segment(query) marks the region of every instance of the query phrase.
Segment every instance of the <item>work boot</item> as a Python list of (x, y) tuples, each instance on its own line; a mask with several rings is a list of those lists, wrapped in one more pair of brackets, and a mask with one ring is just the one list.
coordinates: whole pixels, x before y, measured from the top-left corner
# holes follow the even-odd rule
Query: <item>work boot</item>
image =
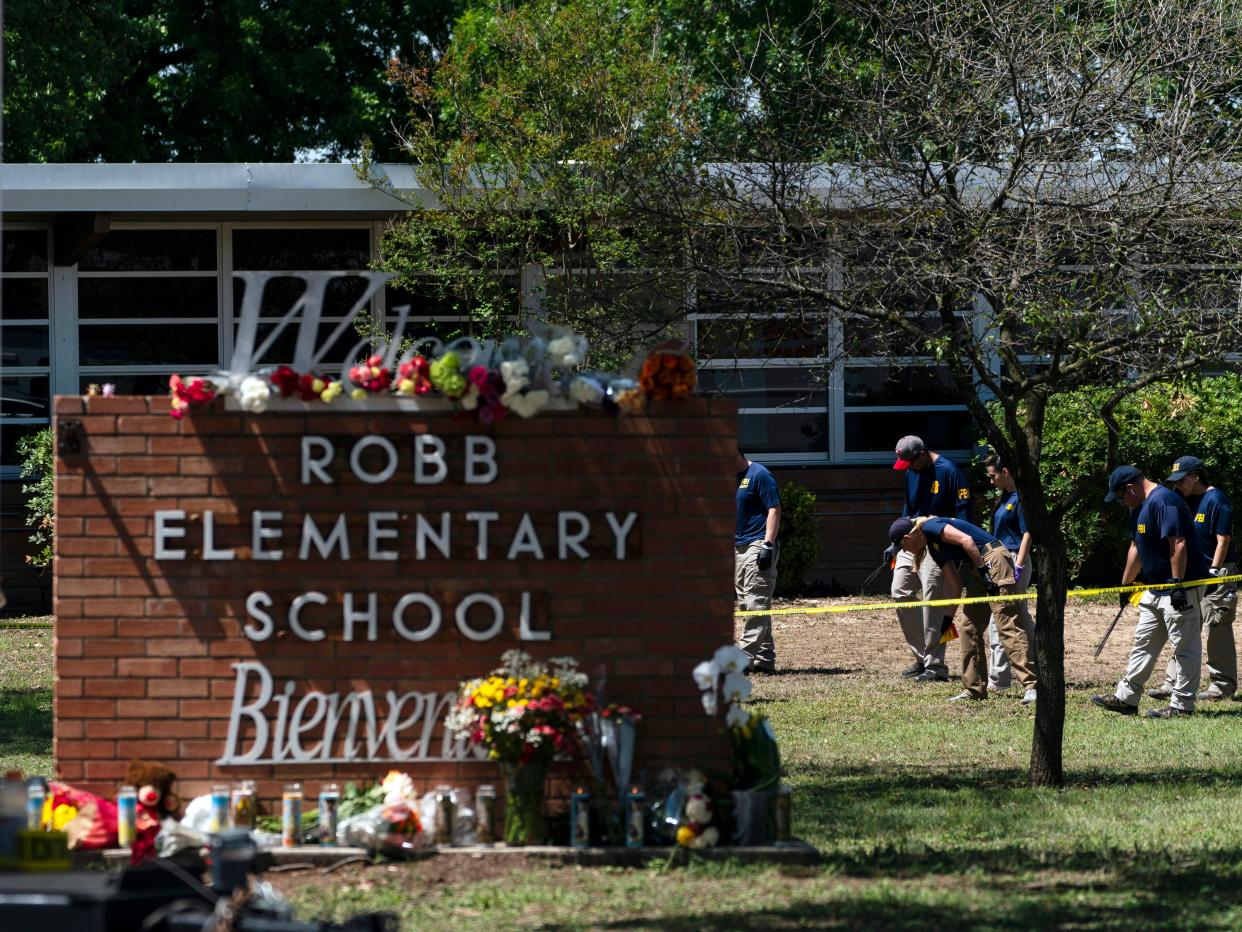
[(947, 674), (942, 673), (938, 673), (934, 671), (925, 669), (923, 672), (913, 678), (917, 682), (921, 683), (934, 682), (947, 682), (949, 678)]
[(1146, 696), (1153, 699), (1162, 700), (1168, 700), (1172, 695), (1172, 689), (1166, 686), (1162, 686), (1157, 688), (1153, 688), (1146, 690)]
[(1137, 707), (1124, 702), (1113, 695), (1106, 696), (1094, 695), (1091, 698), (1092, 703), (1108, 711), (1130, 716), (1137, 715)]
[(922, 662), (916, 660), (913, 664), (901, 672), (901, 677), (913, 678), (923, 673), (925, 668)]
[(1170, 706), (1162, 708), (1148, 711), (1145, 717), (1155, 719), (1166, 719), (1178, 717), (1194, 716), (1193, 710), (1182, 709)]
[(1198, 700), (1214, 702), (1223, 701), (1232, 697), (1232, 693), (1226, 694), (1214, 685), (1207, 690), (1198, 694)]

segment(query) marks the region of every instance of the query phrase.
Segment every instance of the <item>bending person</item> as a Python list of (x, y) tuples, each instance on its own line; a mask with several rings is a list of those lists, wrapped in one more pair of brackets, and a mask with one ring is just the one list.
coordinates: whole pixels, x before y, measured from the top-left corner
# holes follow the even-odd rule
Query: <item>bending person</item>
[[(1001, 541), (974, 525), (960, 519), (939, 517), (912, 519), (902, 516), (890, 526), (889, 539), (911, 555), (917, 567), (929, 555), (943, 573), (946, 598), (957, 598), (963, 591), (963, 572), (969, 572), (970, 589), (966, 594), (1009, 595), (1016, 592), (1013, 556)], [(987, 699), (987, 662), (984, 635), (990, 614), (996, 619), (998, 631), (1017, 679), (1024, 689), (1023, 705), (1036, 702), (1038, 681), (1029, 660), (1029, 643), (1020, 621), (1016, 599), (966, 605), (960, 632), (961, 637), (963, 691), (949, 699), (954, 702)], [(939, 629), (946, 632), (952, 627), (957, 605), (943, 616)]]

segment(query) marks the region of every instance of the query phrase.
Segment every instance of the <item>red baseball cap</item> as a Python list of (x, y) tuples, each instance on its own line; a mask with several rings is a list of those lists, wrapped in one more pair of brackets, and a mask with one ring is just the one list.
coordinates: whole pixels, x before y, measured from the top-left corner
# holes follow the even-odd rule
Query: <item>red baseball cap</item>
[(905, 470), (909, 468), (913, 460), (921, 453), (926, 451), (925, 445), (920, 437), (913, 435), (907, 435), (898, 442), (895, 451), (897, 459), (893, 466), (893, 470)]

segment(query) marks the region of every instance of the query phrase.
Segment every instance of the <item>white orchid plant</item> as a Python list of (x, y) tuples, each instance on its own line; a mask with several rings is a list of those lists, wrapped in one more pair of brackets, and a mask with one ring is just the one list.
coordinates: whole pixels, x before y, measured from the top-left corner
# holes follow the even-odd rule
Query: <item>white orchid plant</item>
[(780, 759), (774, 732), (766, 716), (746, 709), (743, 705), (752, 695), (752, 683), (744, 674), (750, 663), (750, 656), (734, 645), (726, 645), (716, 650), (711, 659), (698, 664), (692, 672), (695, 683), (701, 691), (701, 701), (707, 715), (715, 717), (722, 712), (729, 731), (734, 760), (735, 778), (739, 789), (761, 790), (775, 787), (780, 778)]

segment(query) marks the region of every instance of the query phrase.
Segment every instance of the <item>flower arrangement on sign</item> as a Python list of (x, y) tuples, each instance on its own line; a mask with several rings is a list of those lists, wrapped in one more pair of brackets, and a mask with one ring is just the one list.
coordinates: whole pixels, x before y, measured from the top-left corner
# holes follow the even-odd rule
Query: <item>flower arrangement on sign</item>
[(639, 381), (606, 373), (582, 371), (588, 341), (569, 330), (535, 322), (528, 336), (510, 336), (498, 342), (463, 337), (446, 344), (434, 337), (417, 338), (401, 353), (395, 341), (362, 360), (342, 367), (339, 377), (282, 365), (248, 373), (235, 372), (184, 379), (177, 374), (170, 378), (172, 416), (181, 419), (191, 407), (210, 403), (215, 397), (234, 396), (243, 409), (255, 413), (266, 411), (274, 397), (330, 404), (343, 393), (356, 403), (380, 397), (445, 399), (463, 415), (491, 424), (511, 413), (527, 419), (556, 403), (600, 407), (611, 412), (640, 410), (648, 399), (660, 401), (687, 397), (696, 385), (694, 362), (681, 343), (663, 343), (647, 357)]
[(542, 811), (543, 787), (548, 762), (570, 757), (578, 723), (594, 709), (595, 699), (587, 689), (587, 678), (570, 658), (554, 658), (546, 663), (514, 649), (503, 654), (501, 665), (486, 676), (461, 683), (456, 704), (446, 717), (445, 726), (459, 738), (487, 749), (489, 758), (501, 764), (506, 786), (505, 842), (509, 844), (533, 844), (543, 839)]

